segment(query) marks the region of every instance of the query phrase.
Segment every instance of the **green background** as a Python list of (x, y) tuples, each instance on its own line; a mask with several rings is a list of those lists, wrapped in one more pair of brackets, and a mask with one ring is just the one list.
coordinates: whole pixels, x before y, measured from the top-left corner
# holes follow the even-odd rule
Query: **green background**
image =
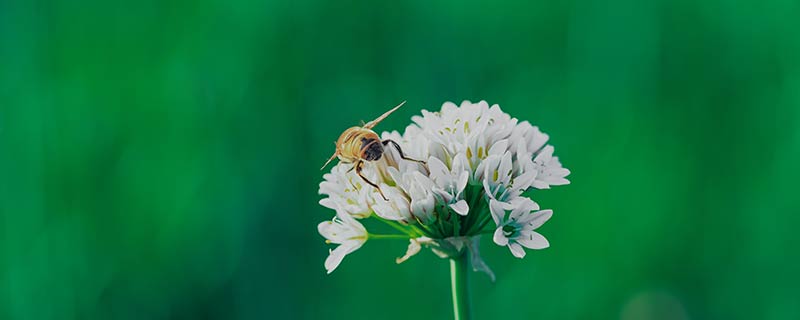
[(380, 125), (379, 130), (403, 129), (421, 109), (438, 109), (443, 101), (489, 100), (517, 118), (531, 121), (549, 134), (563, 165), (572, 170), (571, 185), (532, 193), (535, 200), (556, 213), (540, 231), (552, 242), (549, 250), (531, 251), (522, 261), (484, 238), (483, 255), (499, 277), (493, 285), (482, 273), (472, 276), (474, 314), (479, 319), (800, 319), (800, 238), (796, 231), (800, 223), (800, 5), (795, 1), (567, 1), (506, 3), (405, 1), (391, 4), (345, 1), (0, 1), (0, 319), (445, 319), (451, 316), (447, 262), (426, 251), (399, 266), (393, 262), (407, 246), (402, 241), (374, 240), (349, 257), (329, 276), (322, 266), (328, 250), (315, 225), (334, 213), (318, 205), (319, 167), (334, 149), (331, 143), (345, 127), (373, 118), (404, 99), (409, 103)]

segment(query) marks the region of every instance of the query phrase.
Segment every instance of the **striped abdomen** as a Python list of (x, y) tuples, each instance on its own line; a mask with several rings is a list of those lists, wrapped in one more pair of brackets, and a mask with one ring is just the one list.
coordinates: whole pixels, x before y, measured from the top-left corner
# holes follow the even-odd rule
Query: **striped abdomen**
[(352, 127), (343, 132), (337, 143), (340, 155), (340, 159), (346, 162), (355, 162), (359, 160), (372, 161), (378, 160), (382, 157), (383, 151), (383, 146), (378, 135), (372, 130), (361, 127)]

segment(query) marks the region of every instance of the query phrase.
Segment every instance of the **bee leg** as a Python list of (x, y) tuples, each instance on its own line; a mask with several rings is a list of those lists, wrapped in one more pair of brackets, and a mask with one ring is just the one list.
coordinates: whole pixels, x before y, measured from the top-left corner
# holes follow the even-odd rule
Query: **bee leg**
[(392, 140), (388, 139), (382, 141), (383, 146), (387, 146), (388, 144), (392, 144), (397, 151), (398, 151), (401, 158), (408, 161), (412, 161), (417, 162), (421, 164), (426, 165), (425, 161), (413, 159), (406, 156), (405, 155), (402, 150), (399, 144), (396, 142)]
[(362, 174), (362, 170), (364, 162), (362, 161), (358, 161), (354, 167), (358, 176), (367, 183), (377, 189), (385, 201), (389, 201), (388, 200), (378, 185), (370, 181), (365, 177)]

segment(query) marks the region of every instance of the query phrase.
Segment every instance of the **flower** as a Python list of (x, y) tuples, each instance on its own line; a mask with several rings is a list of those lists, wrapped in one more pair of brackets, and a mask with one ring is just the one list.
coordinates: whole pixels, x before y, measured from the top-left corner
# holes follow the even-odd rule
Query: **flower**
[(535, 179), (532, 184), (535, 188), (542, 189), (549, 189), (550, 186), (555, 186), (569, 184), (568, 180), (563, 177), (567, 176), (570, 173), (568, 169), (563, 168), (557, 157), (552, 156), (554, 150), (553, 147), (548, 145), (542, 149), (542, 150), (533, 161), (536, 172)]
[(548, 220), (552, 215), (552, 210), (532, 211), (539, 209), (539, 205), (527, 198), (517, 198), (517, 204), (512, 206), (512, 211), (508, 214), (502, 203), (496, 200), (490, 200), (490, 211), (493, 219), (497, 227), (494, 233), (493, 239), (496, 244), (502, 246), (508, 246), (513, 255), (518, 258), (523, 258), (526, 254), (522, 247), (526, 247), (532, 249), (542, 249), (547, 248), (549, 244), (546, 238), (540, 234), (534, 231)]
[(454, 158), (450, 168), (440, 160), (434, 157), (430, 157), (428, 163), (431, 178), (435, 184), (433, 191), (439, 195), (445, 203), (458, 214), (463, 216), (467, 215), (469, 208), (468, 203), (462, 198), (462, 194), (467, 184), (469, 177), (469, 170), (466, 169), (467, 159), (463, 154), (459, 154)]
[(343, 211), (339, 211), (335, 217), (330, 221), (321, 222), (318, 226), (318, 232), (328, 240), (325, 241), (329, 243), (340, 244), (337, 248), (329, 252), (329, 255), (325, 262), (324, 266), (329, 274), (336, 269), (346, 255), (360, 248), (366, 242), (368, 235), (366, 230), (361, 223), (357, 221), (347, 213)]
[(372, 207), (376, 215), (384, 219), (390, 220), (407, 222), (412, 219), (409, 199), (404, 194), (404, 192), (401, 188), (390, 186), (382, 182), (380, 186), (384, 193), (387, 197), (388, 201), (377, 201)]
[[(373, 192), (372, 187), (368, 185), (349, 168), (343, 165), (338, 165), (332, 168), (330, 173), (323, 175), (324, 181), (320, 183), (320, 193), (330, 196), (319, 201), (320, 204), (331, 209), (344, 211), (353, 216), (359, 218), (364, 218), (369, 216), (372, 212), (371, 205), (374, 201), (371, 196)], [(374, 171), (370, 169), (366, 169), (363, 173), (370, 179), (375, 179)]]
[[(481, 234), (493, 233), (495, 244), (509, 247), (513, 255), (520, 258), (526, 254), (523, 248), (542, 249), (549, 245), (546, 239), (534, 230), (552, 216), (552, 210), (537, 211), (539, 207), (526, 191), (568, 184), (569, 170), (563, 167), (549, 142), (550, 137), (528, 122), (519, 120), (502, 111), (498, 105), (490, 105), (484, 101), (476, 103), (465, 101), (458, 105), (447, 101), (437, 112), (422, 110), (402, 132), (394, 131), (380, 133), (381, 140), (395, 142), (399, 147), (386, 143), (380, 160), (365, 162), (362, 172), (365, 178), (379, 186), (386, 198), (356, 174), (352, 163), (339, 163), (324, 176), (318, 192), (324, 197), (319, 204), (337, 211), (337, 218), (320, 225), (320, 233), (331, 242), (340, 244), (324, 263), (330, 273), (346, 254), (359, 248), (367, 238), (401, 238), (409, 241), (408, 252), (396, 262), (403, 262), (426, 247), (442, 257), (451, 258), (468, 252), (472, 257), (473, 269), (492, 273), (479, 257), (478, 240)], [(388, 225), (401, 233), (392, 235), (370, 235), (356, 219), (371, 220)], [(408, 159), (425, 161), (424, 165)], [(334, 239), (331, 231), (337, 231)]]

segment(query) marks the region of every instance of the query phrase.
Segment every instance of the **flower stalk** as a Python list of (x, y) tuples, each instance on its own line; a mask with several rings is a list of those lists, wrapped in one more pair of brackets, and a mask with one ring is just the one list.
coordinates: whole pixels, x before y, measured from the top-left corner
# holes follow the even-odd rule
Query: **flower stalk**
[(468, 252), (465, 252), (460, 255), (450, 259), (450, 272), (454, 320), (466, 320), (470, 319), (470, 301), (468, 277), (469, 277), (469, 261)]
[(372, 233), (368, 234), (368, 239), (409, 239), (409, 235), (393, 234), (370, 234)]

